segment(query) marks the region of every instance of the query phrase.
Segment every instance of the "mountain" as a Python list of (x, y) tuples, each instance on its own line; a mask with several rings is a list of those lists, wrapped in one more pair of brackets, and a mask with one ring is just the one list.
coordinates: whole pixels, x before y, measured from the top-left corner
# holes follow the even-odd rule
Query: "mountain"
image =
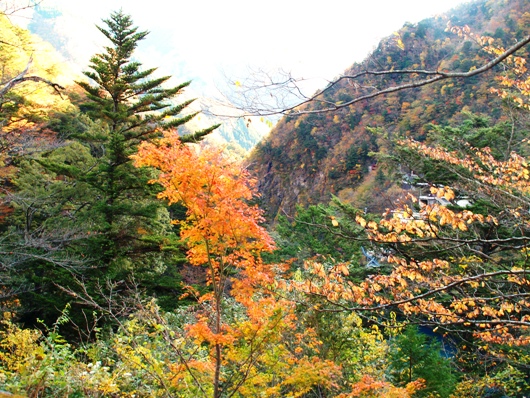
[[(454, 124), (465, 118), (467, 113), (485, 114), (494, 122), (507, 119), (502, 110), (502, 101), (488, 90), (496, 84), (494, 77), (500, 67), (472, 78), (457, 80), (448, 80), (363, 101), (334, 112), (326, 112), (284, 117), (271, 132), (254, 150), (248, 159), (249, 167), (259, 181), (262, 205), (271, 219), (280, 213), (293, 214), (297, 204), (304, 205), (327, 202), (333, 194), (345, 201), (375, 211), (384, 208), (381, 197), (375, 197), (373, 188), (379, 172), (375, 153), (390, 153), (389, 138), (400, 136), (411, 137), (421, 140), (425, 139), (429, 124)], [(446, 31), (449, 22), (454, 26), (468, 25), (473, 33), (495, 37), (507, 47), (530, 32), (530, 3), (525, 0), (483, 0), (465, 4), (443, 15), (427, 19), (415, 24), (406, 24), (399, 30), (381, 41), (377, 48), (362, 62), (351, 66), (343, 75), (351, 75), (365, 70), (418, 69), (467, 72), (488, 62), (492, 58), (473, 42)], [(354, 84), (346, 79), (325, 91), (322, 99), (329, 103), (346, 102), (363, 93), (366, 87), (382, 88), (398, 85), (406, 80), (403, 76), (394, 74), (375, 78), (361, 78)], [(321, 109), (323, 102), (311, 102), (302, 108), (303, 112)]]

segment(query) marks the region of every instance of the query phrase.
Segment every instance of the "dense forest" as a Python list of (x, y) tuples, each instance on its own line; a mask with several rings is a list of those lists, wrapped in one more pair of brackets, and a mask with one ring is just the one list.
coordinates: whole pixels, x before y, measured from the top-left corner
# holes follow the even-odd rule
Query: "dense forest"
[[(328, 112), (315, 112), (332, 104), (339, 106), (376, 89), (382, 89), (412, 82), (407, 75), (395, 74), (376, 76), (363, 76), (357, 80), (345, 79), (327, 88), (323, 87), (321, 96), (305, 105), (302, 111), (282, 119), (271, 134), (258, 145), (248, 162), (260, 182), (260, 193), (263, 197), (262, 205), (269, 217), (284, 213), (294, 215), (296, 204), (308, 205), (326, 202), (334, 195), (347, 202), (374, 212), (382, 212), (401, 194), (396, 187), (392, 190), (380, 189), (375, 182), (375, 174), (383, 172), (373, 166), (379, 163), (380, 155), (392, 153), (392, 144), (385, 137), (400, 136), (426, 140), (433, 125), (459, 125), (465, 121), (469, 113), (487, 116), (491, 125), (520, 119), (517, 109), (511, 111), (508, 104), (489, 90), (495, 83), (495, 76), (504, 68), (500, 65), (486, 73), (466, 79), (445, 80), (424, 86), (390, 93)], [(477, 68), (491, 60), (491, 54), (481, 49), (482, 45), (470, 36), (459, 36), (447, 29), (448, 23), (457, 26), (468, 26), (475, 34), (493, 37), (498, 45), (507, 47), (529, 34), (528, 9), (526, 1), (478, 1), (463, 5), (447, 14), (427, 19), (415, 24), (407, 24), (401, 29), (383, 40), (362, 63), (353, 65), (341, 75), (350, 76), (365, 70), (421, 70), (466, 72)], [(516, 126), (518, 130), (527, 128), (524, 123)], [(372, 195), (373, 190), (378, 190), (381, 195)], [(524, 48), (520, 55), (527, 56)]]
[[(180, 100), (190, 81), (172, 87), (169, 76), (156, 77), (156, 65), (143, 66), (134, 56), (139, 42), (150, 38), (125, 11), (115, 11), (96, 26), (108, 44), (92, 57), (82, 76), (74, 76), (61, 62), (52, 45), (10, 22), (8, 6), (0, 14), (0, 306), (0, 397), (442, 397), (524, 397), (530, 395), (530, 284), (528, 277), (530, 234), (530, 171), (527, 135), (530, 124), (530, 75), (527, 69), (530, 9), (524, 0), (473, 1), (442, 17), (407, 25), (382, 42), (374, 53), (285, 116), (245, 163), (228, 151), (203, 142), (219, 125), (196, 131), (189, 127), (198, 114), (190, 110), (193, 100)], [(438, 81), (416, 84), (414, 79), (453, 73)]]

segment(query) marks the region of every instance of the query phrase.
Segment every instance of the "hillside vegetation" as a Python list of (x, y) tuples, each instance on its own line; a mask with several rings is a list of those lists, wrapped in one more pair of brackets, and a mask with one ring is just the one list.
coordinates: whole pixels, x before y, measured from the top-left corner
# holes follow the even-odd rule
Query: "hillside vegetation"
[[(487, 116), (492, 123), (510, 121), (512, 116), (500, 98), (488, 90), (496, 84), (494, 77), (502, 68), (497, 67), (489, 72), (469, 79), (451, 80), (386, 95), (361, 102), (335, 112), (317, 113), (283, 118), (269, 135), (255, 149), (248, 162), (253, 174), (258, 178), (263, 207), (270, 218), (283, 213), (293, 215), (297, 204), (304, 205), (328, 202), (333, 195), (372, 211), (382, 211), (393, 203), (395, 196), (393, 190), (385, 197), (386, 188), (370, 195), (354, 192), (360, 189), (372, 192), (376, 187), (369, 183), (371, 172), (375, 177), (379, 155), (392, 155), (392, 138), (407, 137), (425, 140), (431, 125), (449, 125), (461, 123), (469, 112)], [(444, 15), (424, 20), (416, 24), (408, 24), (382, 41), (378, 46), (362, 63), (353, 65), (343, 75), (351, 75), (364, 70), (421, 69), (425, 70), (468, 71), (487, 63), (491, 58), (477, 43), (467, 38), (461, 38), (447, 30), (448, 22), (457, 26), (468, 25), (475, 34), (492, 36), (505, 46), (529, 34), (530, 28), (528, 3), (524, 1), (475, 1), (464, 5)], [(365, 87), (385, 88), (401, 84), (406, 78), (399, 75), (387, 75), (377, 78), (361, 78), (353, 82), (345, 80), (327, 91), (321, 100), (307, 104), (303, 111), (317, 110), (325, 106), (324, 101), (339, 104), (362, 94)]]
[[(144, 68), (135, 56), (138, 43), (149, 38), (124, 11), (114, 11), (96, 27), (108, 44), (92, 56), (81, 77), (67, 78), (61, 58), (45, 43), (10, 23), (7, 4), (0, 2), (0, 106), (0, 397), (124, 397), (411, 398), (528, 397), (530, 393), (530, 171), (528, 133), (530, 102), (528, 6), (524, 1), (472, 3), (454, 12), (453, 25), (449, 33), (442, 17), (406, 26), (384, 41), (362, 65), (354, 65), (348, 74), (364, 68), (411, 68), (471, 70), (493, 56), (500, 63), (486, 74), (382, 96), (331, 113), (322, 107), (346, 104), (353, 96), (404, 82), (406, 74), (347, 80), (323, 89), (323, 100), (301, 105), (303, 116), (284, 118), (272, 135), (257, 148), (251, 161), (259, 180), (225, 148), (206, 141), (217, 128), (193, 109), (194, 101), (183, 95), (191, 82), (171, 83), (171, 76), (156, 77), (155, 67)], [(252, 119), (233, 123), (241, 132)], [(256, 136), (245, 134), (247, 148)], [(258, 206), (266, 205), (271, 218)]]

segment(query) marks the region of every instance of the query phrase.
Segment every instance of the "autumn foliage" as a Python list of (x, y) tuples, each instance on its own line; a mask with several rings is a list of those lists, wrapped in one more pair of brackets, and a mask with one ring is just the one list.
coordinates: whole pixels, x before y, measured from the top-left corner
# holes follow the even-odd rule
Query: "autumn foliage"
[[(119, 12), (106, 21), (110, 30), (120, 27), (119, 35), (100, 29), (121, 51), (108, 47), (93, 59), (87, 75), (94, 84), (79, 83), (89, 93), (82, 110), (55, 116), (51, 108), (66, 112), (56, 98), (39, 112), (40, 97), (26, 92), (35, 85), (8, 86), (21, 69), (32, 65), (25, 54), (12, 66), (4, 59), (4, 91), (0, 98), (0, 180), (5, 182), (0, 213), (0, 297), (6, 310), (0, 322), (0, 390), (25, 396), (226, 397), (450, 398), (527, 395), (530, 336), (530, 283), (527, 276), (530, 257), (530, 166), (521, 123), (489, 129), (487, 117), (477, 116), (458, 127), (442, 127), (444, 113), (456, 120), (471, 114), (460, 107), (467, 98), (486, 106), (488, 93), (502, 98), (523, 121), (530, 93), (526, 58), (510, 55), (488, 87), (471, 80), (464, 81), (460, 95), (454, 83), (425, 85), (422, 94), (378, 96), (347, 107), (352, 91), (368, 92), (377, 85), (403, 85), (407, 76), (435, 66), (439, 75), (450, 65), (465, 80), (482, 51), (494, 58), (506, 52), (499, 39), (474, 35), (468, 27), (448, 29), (479, 45), (461, 43), (466, 56), (447, 56), (455, 48), (438, 22), (409, 25), (383, 42), (372, 58), (386, 69), (358, 83), (330, 86), (320, 93), (341, 112), (319, 113), (324, 103), (307, 105), (308, 115), (286, 119), (278, 125), (290, 140), (288, 145), (271, 135), (257, 150), (268, 157), (266, 176), (288, 184), (289, 195), (269, 193), (268, 207), (288, 211), (290, 199), (315, 203), (329, 193), (337, 194), (331, 204), (299, 208), (297, 216), (281, 218), (270, 236), (257, 199), (257, 180), (225, 151), (196, 143), (217, 126), (186, 136), (176, 130), (196, 115), (176, 116), (193, 101), (174, 106), (169, 101), (190, 83), (170, 89), (158, 87), (169, 78), (147, 79), (154, 69), (141, 72), (131, 53), (148, 32), (137, 32), (129, 16)], [(419, 195), (406, 195), (383, 214), (357, 203), (358, 198), (383, 204), (376, 196), (392, 187), (399, 195), (401, 180)], [(323, 186), (311, 193), (303, 191), (310, 178)], [(40, 320), (39, 311), (52, 309), (53, 319)], [(124, 71), (117, 81), (108, 70)], [(4, 39), (16, 40), (11, 31)]]
[[(525, 211), (529, 182), (528, 163), (514, 152), (507, 161), (499, 161), (493, 158), (488, 148), (482, 150), (472, 149), (473, 157), (459, 155), (411, 141), (404, 141), (401, 145), (407, 145), (425, 156), (446, 162), (461, 173), (468, 172), (477, 193), (495, 198), (496, 202), (508, 204), (502, 215), (504, 227), (513, 227), (512, 236), (484, 235), (484, 231), (498, 228), (500, 220), (495, 216), (478, 214), (464, 208), (451, 208), (442, 204), (422, 205), (416, 210), (406, 205), (387, 214), (379, 222), (368, 221), (361, 215), (357, 215), (356, 222), (365, 229), (369, 240), (395, 248), (382, 260), (393, 266), (390, 274), (377, 274), (358, 285), (348, 281), (348, 266), (341, 263), (328, 270), (320, 262), (308, 262), (306, 266), (314, 277), (297, 286), (308, 293), (324, 296), (328, 300), (351, 310), (382, 314), (386, 311), (397, 310), (408, 318), (419, 318), (424, 323), (443, 328), (474, 331), (475, 335), (488, 342), (526, 345), (530, 344), (530, 304), (527, 298), (530, 286), (526, 274), (529, 219)], [(448, 187), (431, 187), (431, 194), (449, 200), (454, 199), (455, 193)], [(441, 255), (416, 260), (413, 256), (424, 257), (430, 250)]]
[[(272, 250), (274, 246), (270, 236), (260, 224), (263, 219), (257, 206), (249, 204), (254, 195), (254, 182), (240, 165), (228, 157), (219, 149), (204, 149), (183, 145), (175, 133), (165, 133), (163, 138), (140, 146), (137, 154), (132, 157), (137, 167), (148, 166), (158, 169), (157, 177), (149, 182), (162, 185), (163, 189), (157, 196), (171, 204), (178, 203), (186, 206), (186, 220), (173, 221), (181, 227), (181, 235), (188, 247), (188, 259), (191, 264), (205, 269), (209, 291), (199, 294), (193, 287), (187, 287), (197, 300), (196, 321), (185, 326), (186, 334), (199, 348), (205, 344), (210, 348), (209, 359), (191, 359), (173, 367), (175, 382), (186, 380), (196, 384), (200, 390), (213, 389), (213, 396), (218, 397), (230, 391), (251, 395), (264, 390), (268, 396), (280, 396), (282, 391), (298, 392), (294, 396), (310, 390), (316, 383), (331, 388), (340, 369), (334, 363), (309, 356), (303, 347), (310, 347), (318, 352), (319, 343), (311, 329), (295, 332), (297, 328), (293, 302), (277, 297), (273, 288), (277, 274), (285, 271), (285, 266), (263, 263), (260, 253)], [(241, 316), (234, 319), (226, 307), (228, 300), (234, 300), (243, 310)], [(264, 366), (266, 373), (257, 371)]]
[[(512, 101), (519, 107), (530, 111), (530, 104), (527, 97), (530, 96), (530, 76), (525, 58), (521, 56), (510, 55), (504, 60), (507, 72), (494, 77), (501, 87), (493, 87), (489, 90), (500, 97)], [(506, 50), (503, 46), (498, 44), (493, 37), (479, 35), (473, 32), (467, 25), (462, 27), (449, 25), (447, 29), (461, 37), (468, 38), (478, 43), (485, 52), (494, 56), (498, 56), (504, 53)]]

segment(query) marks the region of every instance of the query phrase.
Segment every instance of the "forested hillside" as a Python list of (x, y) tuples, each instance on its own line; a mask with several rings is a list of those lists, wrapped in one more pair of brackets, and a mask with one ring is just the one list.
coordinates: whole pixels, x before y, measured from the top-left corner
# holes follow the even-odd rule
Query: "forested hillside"
[[(221, 126), (206, 124), (183, 94), (190, 84), (155, 74), (156, 65), (143, 65), (135, 57), (138, 44), (150, 37), (123, 9), (102, 17), (96, 28), (107, 42), (75, 77), (52, 47), (9, 21), (18, 4), (0, 2), (0, 307), (0, 397), (266, 397), (409, 398), (528, 397), (530, 393), (530, 283), (528, 276), (530, 241), (530, 170), (528, 138), (530, 95), (528, 61), (530, 11), (524, 1), (473, 2), (452, 14), (450, 26), (442, 17), (407, 26), (384, 41), (362, 65), (354, 65), (348, 75), (365, 68), (383, 72), (343, 78), (318, 93), (315, 99), (288, 112), (273, 134), (257, 148), (251, 163), (260, 180), (223, 147), (203, 141)], [(428, 81), (390, 94), (379, 91), (418, 80)], [(373, 93), (378, 94), (349, 106), (349, 101)], [(461, 71), (456, 78), (441, 69)], [(262, 202), (271, 218), (257, 205)], [(433, 75), (444, 83), (427, 80)]]
[[(263, 197), (262, 204), (270, 218), (283, 213), (293, 215), (296, 204), (306, 205), (328, 202), (332, 195), (373, 211), (383, 211), (395, 200), (392, 190), (386, 198), (383, 188), (380, 195), (373, 195), (376, 173), (388, 173), (375, 167), (379, 160), (375, 153), (388, 154), (391, 150), (387, 138), (408, 137), (424, 140), (432, 124), (441, 125), (460, 123), (468, 112), (487, 116), (491, 123), (507, 121), (512, 117), (500, 98), (488, 90), (495, 85), (495, 76), (503, 67), (497, 67), (489, 72), (472, 78), (450, 80), (389, 94), (357, 103), (333, 112), (314, 113), (283, 118), (267, 138), (259, 144), (249, 159), (249, 165), (260, 182), (259, 189)], [(468, 71), (483, 65), (492, 59), (492, 55), (482, 50), (480, 45), (470, 38), (461, 38), (447, 29), (448, 23), (457, 26), (468, 25), (472, 32), (493, 37), (501, 44), (507, 46), (528, 34), (530, 28), (528, 3), (524, 1), (475, 1), (464, 5), (445, 15), (427, 19), (415, 24), (408, 24), (382, 41), (376, 49), (360, 64), (355, 64), (343, 74), (347, 76), (366, 70), (397, 70)], [(399, 85), (407, 82), (406, 76), (399, 74), (372, 77), (366, 76), (354, 81), (346, 79), (326, 91), (319, 99), (306, 105), (302, 112), (325, 108), (329, 104), (341, 104), (368, 92), (371, 88), (382, 89)]]

